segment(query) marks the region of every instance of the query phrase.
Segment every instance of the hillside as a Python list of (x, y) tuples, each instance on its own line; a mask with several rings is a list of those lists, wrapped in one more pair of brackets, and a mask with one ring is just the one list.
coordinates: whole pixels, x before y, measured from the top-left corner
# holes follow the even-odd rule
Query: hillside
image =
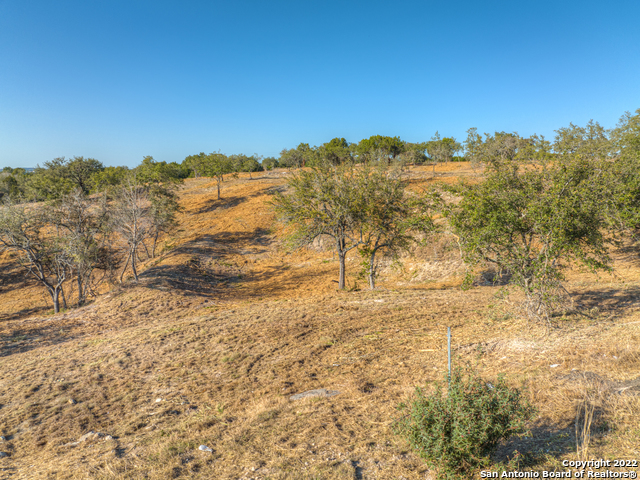
[[(571, 271), (567, 287), (585, 313), (555, 318), (551, 329), (512, 317), (494, 297), (500, 288), (480, 279), (478, 287), (464, 293), (459, 287), (464, 269), (452, 239), (442, 238), (403, 259), (402, 267), (386, 262), (377, 290), (366, 290), (366, 282), (355, 278), (359, 258), (354, 254), (347, 263), (350, 291), (336, 292), (337, 260), (321, 241), (308, 249), (288, 252), (268, 203), (274, 191), (286, 187), (286, 170), (231, 179), (223, 183), (222, 199), (217, 200), (215, 184), (208, 179), (189, 179), (180, 190), (179, 229), (161, 245), (161, 256), (144, 262), (139, 284), (129, 280), (105, 292), (88, 305), (55, 315), (40, 286), (23, 279), (8, 253), (0, 257), (0, 268), (9, 273), (0, 288), (0, 436), (0, 450), (9, 455), (0, 459), (0, 478), (84, 478), (361, 479), (431, 478), (426, 466), (392, 430), (399, 402), (406, 401), (418, 384), (442, 379), (446, 369), (446, 326), (452, 326), (456, 362), (471, 361), (490, 380), (503, 373), (512, 385), (525, 384), (531, 401), (540, 409), (529, 436), (503, 444), (495, 461), (503, 461), (516, 450), (526, 455), (522, 468), (538, 470), (560, 468), (563, 459), (576, 459), (575, 419), (585, 400), (595, 408), (588, 458), (640, 458), (640, 297), (640, 256), (632, 247), (614, 252), (616, 274), (596, 276)], [(467, 163), (440, 165), (434, 180), (429, 166), (410, 169), (411, 188), (417, 190), (434, 181), (449, 182), (474, 175)], [(339, 394), (291, 400), (292, 395), (323, 388)]]

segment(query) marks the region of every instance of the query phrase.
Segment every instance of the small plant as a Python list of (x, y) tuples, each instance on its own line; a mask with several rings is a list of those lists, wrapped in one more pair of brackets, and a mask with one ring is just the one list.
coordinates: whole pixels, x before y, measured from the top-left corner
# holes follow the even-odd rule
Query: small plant
[(401, 404), (398, 409), (409, 412), (395, 423), (395, 433), (405, 437), (420, 456), (424, 458), (431, 467), (437, 470), (440, 478), (466, 478), (472, 469), (486, 465), (499, 442), (524, 431), (525, 422), (535, 416), (536, 410), (524, 397), (519, 389), (509, 387), (503, 377), (499, 377), (495, 385), (486, 382), (469, 366), (453, 368), (449, 389), (445, 392), (443, 383), (435, 382), (436, 391), (428, 396), (420, 386), (416, 388), (415, 396), (409, 404)]

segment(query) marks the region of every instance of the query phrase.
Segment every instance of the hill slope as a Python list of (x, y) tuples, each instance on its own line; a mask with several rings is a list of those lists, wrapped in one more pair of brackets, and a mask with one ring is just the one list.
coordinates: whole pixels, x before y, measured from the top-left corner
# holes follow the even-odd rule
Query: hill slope
[[(640, 410), (635, 379), (640, 375), (640, 272), (636, 253), (617, 252), (618, 276), (597, 278), (573, 272), (568, 287), (590, 315), (558, 319), (550, 332), (507, 315), (493, 298), (499, 287), (482, 286), (465, 293), (458, 288), (461, 262), (446, 241), (405, 260), (403, 270), (385, 267), (379, 289), (336, 293), (337, 263), (323, 245), (287, 254), (267, 204), (272, 192), (285, 184), (285, 172), (226, 181), (221, 201), (216, 200), (214, 184), (202, 179), (188, 181), (180, 193), (184, 210), (177, 233), (166, 240), (161, 257), (146, 261), (140, 283), (126, 282), (82, 308), (52, 315), (39, 287), (21, 278), (8, 255), (0, 259), (10, 275), (0, 290), (0, 436), (0, 450), (10, 455), (0, 460), (0, 478), (407, 478), (424, 478), (430, 474), (422, 461), (391, 431), (398, 403), (406, 400), (416, 385), (443, 378), (446, 366), (446, 326), (452, 326), (457, 361), (472, 361), (489, 380), (503, 372), (515, 386), (525, 381), (531, 400), (541, 409), (529, 438), (515, 439), (503, 447), (496, 461), (517, 450), (528, 454), (525, 466), (536, 470), (559, 468), (563, 458), (575, 458), (575, 421), (580, 402), (586, 400), (597, 408), (589, 457), (639, 458)], [(464, 164), (442, 166), (437, 179), (445, 182), (471, 173)], [(294, 394), (323, 388), (340, 394), (292, 400)], [(431, 181), (426, 168), (413, 170), (413, 188)], [(348, 263), (349, 273), (355, 274), (356, 259)]]

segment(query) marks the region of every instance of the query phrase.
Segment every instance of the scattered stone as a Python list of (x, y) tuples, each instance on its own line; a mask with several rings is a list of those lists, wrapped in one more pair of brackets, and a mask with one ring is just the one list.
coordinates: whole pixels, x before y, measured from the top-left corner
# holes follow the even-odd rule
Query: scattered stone
[(205, 445), (200, 445), (199, 448), (200, 451), (211, 452), (213, 452), (213, 450), (212, 448)]
[(110, 435), (106, 435), (104, 439), (107, 441), (111, 440), (115, 440), (113, 439), (115, 438)]
[(0, 452), (0, 458), (8, 457), (9, 455), (8, 453), (4, 452)]
[(289, 400), (297, 400), (310, 397), (331, 397), (339, 394), (342, 392), (331, 390), (324, 388), (320, 388), (322, 389), (317, 389), (305, 392), (291, 396)]
[(549, 366), (551, 367), (549, 368), (555, 368), (561, 365), (559, 364), (553, 364)]
[(86, 434), (82, 436), (78, 439), (78, 443), (88, 441), (98, 440), (99, 439), (105, 437), (105, 434), (103, 433), (90, 431)]
[(157, 403), (162, 402), (162, 398), (158, 398), (154, 401)]
[(7, 441), (7, 438), (4, 436), (0, 436), (0, 441)]
[(67, 402), (72, 405), (78, 404), (77, 403), (77, 401), (75, 399), (71, 399)]

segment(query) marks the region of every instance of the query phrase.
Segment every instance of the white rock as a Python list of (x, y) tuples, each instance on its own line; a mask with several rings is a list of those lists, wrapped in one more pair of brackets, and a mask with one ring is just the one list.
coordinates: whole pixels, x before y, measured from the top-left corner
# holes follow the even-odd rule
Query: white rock
[(555, 368), (561, 365), (559, 364), (554, 364), (549, 366), (551, 367), (549, 368)]
[(158, 398), (154, 401), (157, 403), (162, 402), (162, 398)]
[(199, 450), (207, 452), (213, 452), (213, 449), (205, 445), (200, 445), (199, 448)]

